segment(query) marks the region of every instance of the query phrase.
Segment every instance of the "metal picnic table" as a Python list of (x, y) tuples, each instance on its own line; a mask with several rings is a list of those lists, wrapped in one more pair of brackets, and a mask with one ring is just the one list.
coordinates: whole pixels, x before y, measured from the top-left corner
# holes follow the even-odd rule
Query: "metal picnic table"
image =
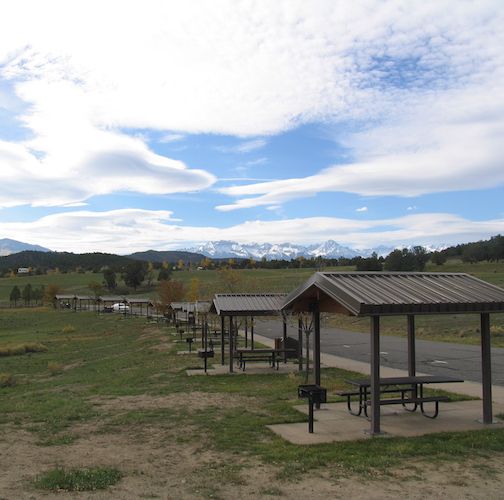
[[(465, 382), (461, 379), (450, 377), (426, 375), (427, 376), (415, 376), (393, 377), (379, 378), (380, 394), (388, 394), (393, 396), (386, 399), (380, 399), (379, 405), (401, 404), (408, 411), (415, 411), (419, 408), (424, 416), (431, 418), (437, 418), (439, 411), (439, 402), (446, 402), (450, 399), (445, 396), (424, 396), (424, 385), (444, 383), (456, 383)], [(369, 379), (360, 379), (356, 380), (344, 380), (351, 385), (356, 386), (357, 391), (344, 391), (336, 393), (347, 398), (347, 406), (350, 413), (357, 416), (361, 415), (362, 411), (367, 418), (367, 408), (371, 403), (369, 399), (371, 383)], [(435, 403), (435, 412), (431, 415), (426, 414), (424, 410), (424, 403), (431, 403)], [(358, 411), (353, 411), (351, 404), (351, 398), (358, 395)], [(408, 409), (409, 404), (414, 405)]]

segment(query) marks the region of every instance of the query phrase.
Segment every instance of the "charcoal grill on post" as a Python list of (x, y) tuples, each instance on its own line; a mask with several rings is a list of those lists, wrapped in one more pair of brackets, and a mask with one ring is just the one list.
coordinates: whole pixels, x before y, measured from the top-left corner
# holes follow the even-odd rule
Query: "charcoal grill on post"
[(198, 357), (199, 357), (204, 359), (204, 370), (206, 374), (207, 372), (208, 358), (213, 358), (214, 356), (213, 344), (211, 340), (209, 349), (208, 346), (208, 325), (206, 319), (202, 326), (202, 337), (204, 341), (203, 345), (203, 349), (198, 349)]
[(322, 403), (326, 403), (327, 399), (327, 390), (319, 385), (313, 384), (309, 385), (302, 385), (298, 386), (298, 398), (308, 399), (309, 407), (309, 433), (313, 433), (314, 421), (314, 405), (319, 405)]
[(194, 338), (193, 337), (189, 337), (187, 338), (186, 339), (187, 344), (188, 342), (189, 348), (189, 352), (192, 352), (192, 344), (194, 340)]

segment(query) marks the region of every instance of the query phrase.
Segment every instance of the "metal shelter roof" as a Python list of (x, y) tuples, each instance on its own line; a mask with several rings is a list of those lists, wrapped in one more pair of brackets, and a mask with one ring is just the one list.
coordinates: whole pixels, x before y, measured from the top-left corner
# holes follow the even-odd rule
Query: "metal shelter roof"
[(219, 315), (240, 316), (263, 316), (279, 314), (284, 301), (287, 295), (285, 294), (271, 294), (216, 294), (210, 311)]
[(128, 298), (126, 299), (125, 299), (127, 303), (131, 304), (142, 305), (148, 305), (152, 306), (154, 305), (152, 301), (152, 300), (144, 298)]
[(467, 274), (459, 273), (389, 272), (319, 272), (312, 275), (305, 283), (289, 294), (283, 305), (282, 310), (309, 311), (312, 303), (317, 300), (321, 312), (341, 312), (358, 316), (419, 314), (504, 312), (504, 289), (488, 283)]
[(100, 297), (103, 302), (117, 302), (115, 303), (125, 302), (126, 300), (127, 299), (123, 296), (103, 296), (101, 297)]
[(184, 310), (185, 303), (183, 302), (171, 302), (169, 306), (172, 310), (180, 310), (180, 311)]
[(72, 300), (76, 299), (76, 297), (75, 295), (65, 294), (56, 294), (55, 297), (56, 300)]

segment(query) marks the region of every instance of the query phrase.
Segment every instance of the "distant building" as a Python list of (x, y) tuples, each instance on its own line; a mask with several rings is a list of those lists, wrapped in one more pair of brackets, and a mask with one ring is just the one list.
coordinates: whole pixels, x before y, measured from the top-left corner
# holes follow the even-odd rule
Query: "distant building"
[(17, 269), (17, 274), (29, 274), (30, 272), (30, 268), (21, 267)]

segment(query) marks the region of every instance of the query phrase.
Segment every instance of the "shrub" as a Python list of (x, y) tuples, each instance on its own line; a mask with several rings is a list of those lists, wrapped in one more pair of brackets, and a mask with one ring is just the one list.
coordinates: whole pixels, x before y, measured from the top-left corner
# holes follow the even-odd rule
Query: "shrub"
[(59, 363), (55, 362), (49, 362), (48, 365), (48, 369), (50, 373), (53, 376), (62, 373), (63, 369), (63, 365)]
[(63, 327), (62, 332), (65, 334), (72, 333), (76, 331), (76, 329), (73, 325), (69, 324), (68, 324)]
[(48, 348), (44, 345), (40, 343), (32, 342), (27, 343), (19, 344), (8, 346), (0, 346), (0, 357), (5, 356), (23, 355), (27, 353), (43, 352), (47, 352)]
[(15, 385), (15, 381), (13, 376), (11, 375), (13, 374), (5, 373), (0, 373), (0, 388), (7, 387), (11, 387)]
[(118, 470), (109, 468), (70, 469), (66, 470), (63, 468), (55, 468), (39, 476), (35, 481), (35, 486), (39, 488), (47, 490), (86, 491), (92, 491), (100, 489), (104, 489), (116, 483), (121, 479), (122, 475)]

